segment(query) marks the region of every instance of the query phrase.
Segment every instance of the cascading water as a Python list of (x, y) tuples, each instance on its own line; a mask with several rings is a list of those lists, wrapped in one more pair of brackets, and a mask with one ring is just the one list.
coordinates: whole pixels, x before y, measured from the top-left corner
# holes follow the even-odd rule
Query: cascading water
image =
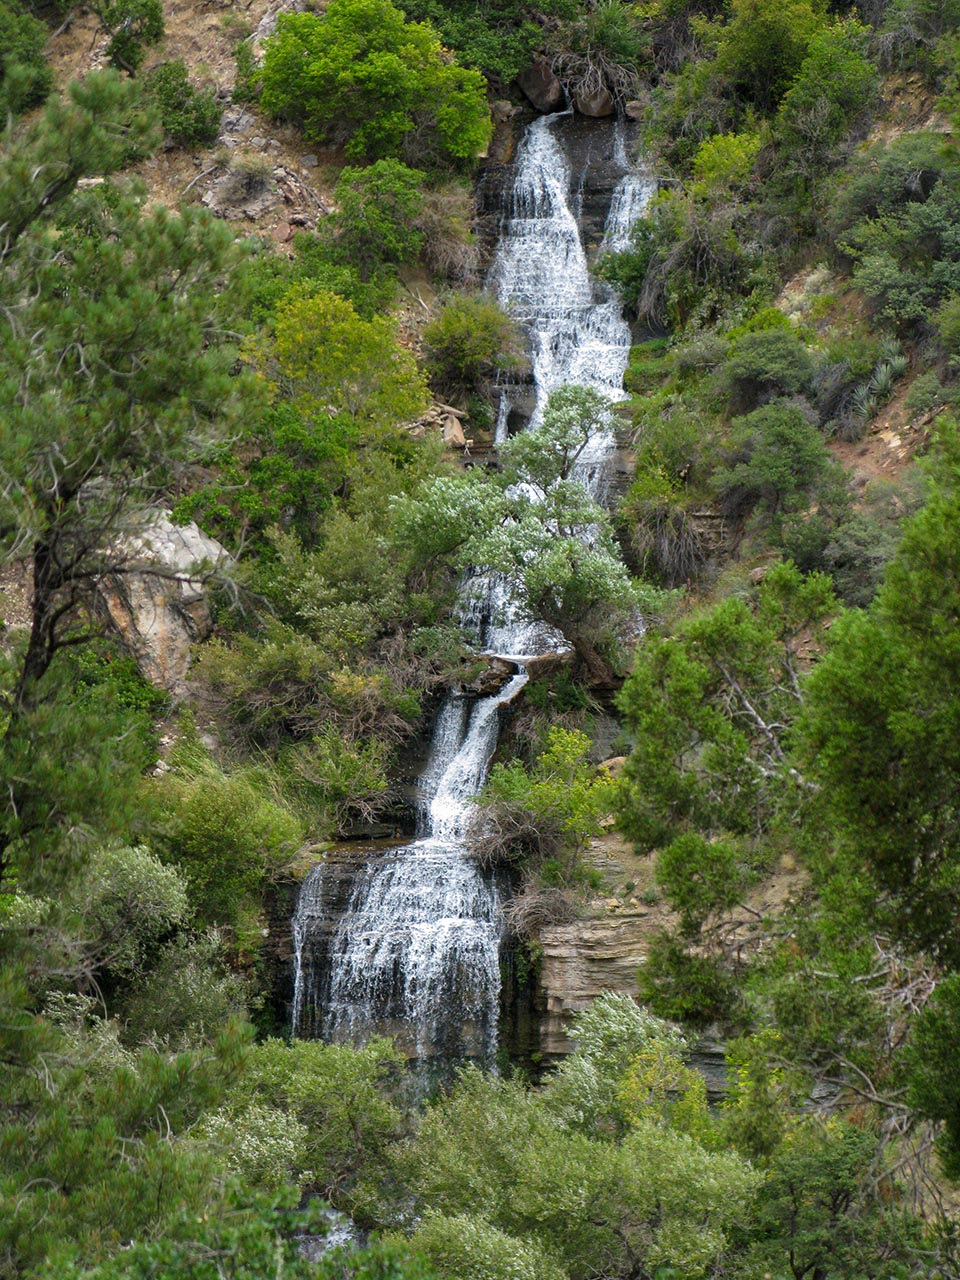
[[(313, 869), (302, 886), (293, 926), (295, 950), (294, 1033), (301, 1036), (361, 1040), (377, 1033), (393, 1034), (413, 1057), (491, 1058), (495, 1050), (500, 990), (499, 960), (500, 912), (496, 887), (470, 857), (463, 840), (471, 800), (484, 783), (497, 740), (500, 709), (515, 698), (527, 679), (521, 670), (498, 694), (472, 702), (451, 694), (438, 715), (428, 764), (420, 780), (420, 839), (365, 864), (355, 877), (348, 905), (335, 925), (330, 921), (323, 862)], [(569, 383), (593, 387), (613, 401), (620, 398), (631, 336), (614, 298), (592, 280), (571, 201), (569, 166), (554, 133), (560, 115), (533, 122), (518, 152), (516, 174), (488, 286), (529, 335), (537, 397), (531, 423), (539, 424), (549, 392)], [(561, 639), (545, 627), (518, 619), (509, 604), (509, 583), (495, 579), (487, 583), (483, 643), (489, 651), (521, 657), (556, 647)], [(629, 221), (637, 217), (650, 190), (636, 175), (625, 173), (615, 191), (604, 235), (605, 247), (619, 247)], [(601, 492), (614, 441), (608, 432), (599, 432), (580, 457), (577, 476), (595, 496)], [(504, 439), (510, 404), (504, 395), (498, 438)], [(619, 132), (620, 161), (628, 169)]]

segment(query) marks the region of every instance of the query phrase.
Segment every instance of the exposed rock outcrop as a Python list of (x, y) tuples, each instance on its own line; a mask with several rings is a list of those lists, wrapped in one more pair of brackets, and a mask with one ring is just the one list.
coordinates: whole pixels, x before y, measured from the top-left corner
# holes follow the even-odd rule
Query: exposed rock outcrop
[(192, 523), (181, 527), (172, 523), (167, 512), (158, 512), (138, 536), (128, 541), (129, 567), (102, 580), (98, 589), (98, 608), (135, 660), (142, 675), (153, 684), (177, 695), (184, 689), (194, 643), (208, 636), (213, 625), (206, 594), (206, 582), (211, 571), (229, 560), (223, 547)]

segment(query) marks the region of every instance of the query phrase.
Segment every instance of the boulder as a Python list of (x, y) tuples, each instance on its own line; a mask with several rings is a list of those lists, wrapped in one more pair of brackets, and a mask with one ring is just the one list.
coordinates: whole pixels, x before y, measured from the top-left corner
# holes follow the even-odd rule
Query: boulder
[(126, 540), (129, 563), (123, 571), (110, 574), (98, 584), (97, 607), (137, 663), (140, 673), (155, 686), (176, 694), (184, 691), (193, 644), (211, 633), (212, 619), (206, 596), (206, 580), (211, 570), (230, 561), (223, 547), (193, 524), (175, 526), (165, 511), (156, 513), (139, 534)]
[(466, 440), (461, 422), (451, 414), (444, 417), (443, 422), (443, 441), (449, 448), (466, 448)]
[(575, 91), (573, 100), (575, 108), (580, 114), (594, 118), (608, 117), (615, 114), (615, 104), (613, 96), (604, 85), (594, 91)]
[(642, 119), (648, 104), (644, 101), (637, 99), (627, 101), (624, 105), (624, 113), (627, 119), (634, 121), (638, 121)]
[(554, 74), (547, 59), (540, 57), (535, 57), (529, 67), (522, 71), (517, 78), (518, 85), (531, 104), (540, 112), (549, 113), (561, 110), (565, 104), (565, 95), (562, 84)]

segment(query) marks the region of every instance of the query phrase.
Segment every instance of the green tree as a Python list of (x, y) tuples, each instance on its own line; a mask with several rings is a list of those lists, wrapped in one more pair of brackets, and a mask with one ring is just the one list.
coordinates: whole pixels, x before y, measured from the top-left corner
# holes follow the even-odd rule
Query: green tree
[(152, 138), (148, 121), (139, 114), (135, 90), (110, 73), (71, 87), (67, 98), (49, 103), (40, 120), (16, 136), (0, 161), (0, 271), (9, 307), (0, 326), (0, 407), (5, 425), (0, 450), (0, 548), (5, 559), (30, 555), (33, 578), (30, 629), (26, 647), (15, 656), (3, 749), (6, 776), (18, 779), (5, 797), (0, 866), (6, 866), (12, 842), (41, 836), (47, 848), (57, 828), (76, 832), (80, 815), (66, 794), (53, 806), (38, 793), (43, 756), (30, 748), (44, 724), (56, 759), (56, 681), (47, 675), (58, 652), (91, 635), (92, 593), (102, 575), (130, 570), (137, 559), (129, 540), (145, 508), (166, 492), (177, 469), (198, 457), (201, 443), (235, 412), (247, 381), (229, 377), (235, 357), (225, 341), (231, 302), (219, 283), (237, 256), (230, 231), (193, 209), (178, 215), (146, 207), (141, 193), (115, 191), (108, 183), (73, 197), (82, 175), (110, 173)]
[(373, 428), (391, 427), (415, 419), (427, 404), (426, 386), (412, 356), (397, 344), (394, 324), (384, 316), (361, 320), (350, 303), (334, 294), (303, 284), (290, 289), (278, 309), (271, 337), (254, 348), (254, 354), (283, 395), (291, 399), (301, 414), (311, 417), (330, 417), (341, 414), (355, 424)]
[(146, 91), (158, 106), (162, 125), (166, 133), (175, 143), (185, 146), (198, 146), (214, 142), (220, 130), (221, 111), (213, 89), (201, 90), (190, 81), (186, 67), (182, 59), (164, 63), (150, 71), (145, 78)]
[(135, 75), (145, 59), (148, 47), (157, 43), (163, 38), (165, 31), (162, 5), (161, 0), (109, 0), (94, 7), (103, 27), (111, 36), (106, 53), (113, 67)]
[(819, 179), (853, 126), (870, 112), (879, 86), (877, 69), (866, 54), (870, 30), (852, 18), (821, 28), (812, 36), (795, 80), (781, 101), (774, 126), (776, 135), (783, 151), (781, 162), (788, 174), (794, 174), (804, 190), (814, 214), (818, 213), (820, 198)]
[(492, 299), (459, 295), (446, 304), (441, 313), (425, 327), (423, 337), (426, 370), (431, 382), (440, 393), (453, 397), (476, 393), (500, 371), (516, 368), (520, 362), (520, 335), (516, 325)]
[(426, 175), (393, 159), (382, 159), (365, 168), (347, 167), (340, 172), (334, 194), (337, 208), (330, 220), (335, 236), (335, 250), (359, 270), (361, 279), (366, 280), (379, 268), (400, 266), (415, 259), (423, 243), (423, 234), (415, 224), (423, 205), (422, 185)]
[(49, 35), (42, 22), (24, 10), (18, 0), (5, 0), (0, 6), (0, 111), (4, 116), (18, 114), (42, 101), (52, 86), (52, 76), (43, 53)]
[(685, 622), (672, 637), (650, 636), (638, 651), (635, 668), (619, 696), (620, 709), (635, 742), (624, 769), (620, 819), (624, 830), (644, 852), (667, 843), (687, 829), (712, 837), (724, 832), (749, 838), (763, 834), (783, 808), (792, 812), (806, 794), (789, 757), (789, 741), (801, 704), (800, 643), (812, 631), (817, 634), (837, 607), (827, 577), (815, 574), (805, 579), (790, 563), (774, 565), (763, 579), (754, 608), (743, 599), (731, 598)]
[(542, 749), (528, 770), (520, 761), (495, 764), (481, 795), (472, 825), (472, 847), (485, 859), (522, 866), (528, 873), (550, 882), (576, 882), (584, 871), (580, 860), (590, 836), (600, 834), (600, 820), (609, 812), (613, 789), (610, 777), (600, 774), (586, 761), (590, 743), (586, 734), (552, 725)]
[(811, 38), (822, 22), (822, 5), (813, 0), (732, 0), (730, 21), (723, 31), (717, 62), (719, 70), (729, 78), (736, 93), (766, 113), (775, 109), (799, 72)]
[(333, 0), (323, 14), (283, 14), (264, 51), (262, 106), (268, 113), (290, 117), (302, 125), (309, 138), (344, 143), (351, 159), (400, 157), (410, 163), (471, 163), (484, 148), (491, 133), (482, 77), (444, 56), (438, 37), (428, 25), (406, 22), (403, 13), (387, 0)]
[(799, 408), (786, 402), (775, 402), (734, 420), (731, 426), (732, 457), (728, 465), (717, 472), (715, 482), (727, 509), (741, 516), (758, 510), (772, 517), (807, 502), (809, 493), (831, 468), (831, 458), (820, 432), (805, 417)]
[(880, 892), (878, 911), (894, 935), (941, 956), (953, 966), (960, 962), (960, 938), (956, 926), (960, 904), (960, 831), (954, 799), (960, 767), (957, 744), (960, 739), (960, 643), (956, 623), (960, 577), (956, 525), (960, 515), (960, 443), (955, 426), (943, 427), (929, 465), (929, 497), (923, 509), (910, 520), (871, 610), (844, 614), (831, 631), (828, 653), (809, 678), (801, 726), (806, 768), (822, 785), (820, 804), (833, 839), (867, 869)]

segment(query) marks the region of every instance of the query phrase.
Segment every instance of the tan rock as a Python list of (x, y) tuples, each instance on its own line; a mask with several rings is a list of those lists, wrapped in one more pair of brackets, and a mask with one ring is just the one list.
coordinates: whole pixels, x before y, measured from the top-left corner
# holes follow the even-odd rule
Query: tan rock
[(608, 117), (615, 114), (615, 104), (612, 94), (604, 85), (592, 92), (576, 92), (573, 99), (575, 108), (579, 113), (589, 117), (596, 118)]
[(462, 449), (467, 445), (462, 425), (459, 420), (451, 415), (447, 415), (443, 421), (443, 441), (449, 447)]

